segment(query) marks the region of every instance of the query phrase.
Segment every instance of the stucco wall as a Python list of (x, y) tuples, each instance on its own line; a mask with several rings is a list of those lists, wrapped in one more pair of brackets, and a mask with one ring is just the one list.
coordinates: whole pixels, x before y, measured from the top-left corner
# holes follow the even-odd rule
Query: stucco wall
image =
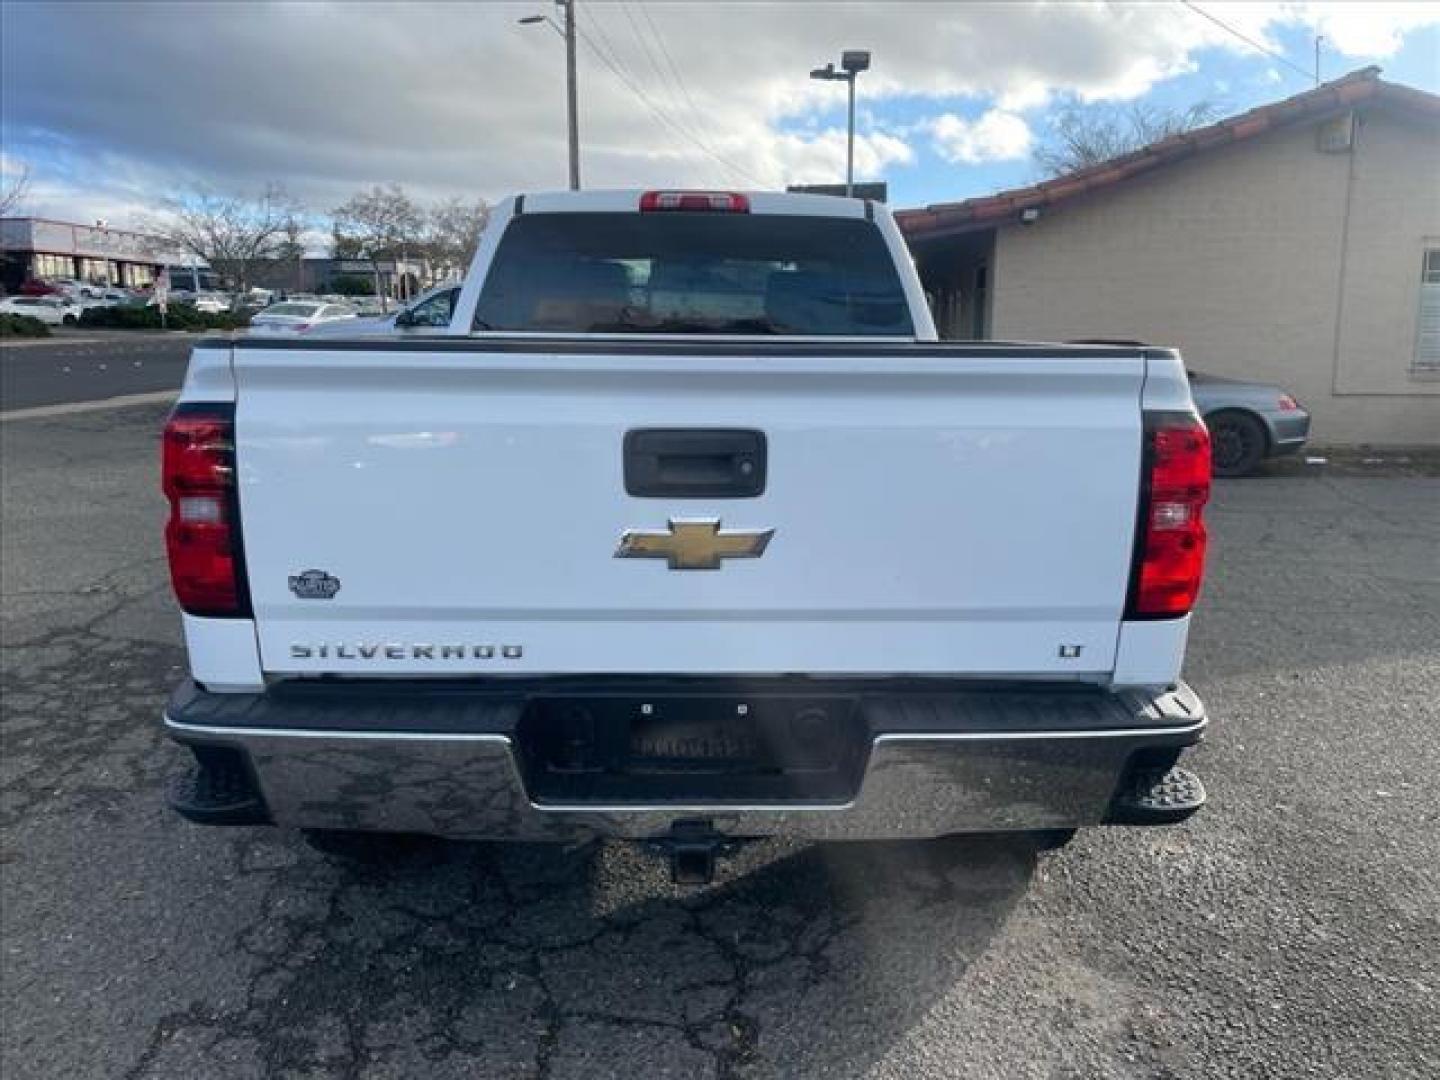
[(1031, 226), (1004, 226), (997, 235), (993, 282), (993, 336), (1007, 338), (1120, 337), (1179, 346), (1191, 367), (1219, 374), (1273, 381), (1292, 391), (1315, 415), (1315, 442), (1440, 443), (1440, 381), (1412, 373), (1421, 255), (1426, 238), (1440, 238), (1440, 139), (1437, 131), (1375, 113), (1360, 119), (1354, 154), (1317, 152), (1314, 126), (1305, 125), (1209, 154), (1050, 210)]

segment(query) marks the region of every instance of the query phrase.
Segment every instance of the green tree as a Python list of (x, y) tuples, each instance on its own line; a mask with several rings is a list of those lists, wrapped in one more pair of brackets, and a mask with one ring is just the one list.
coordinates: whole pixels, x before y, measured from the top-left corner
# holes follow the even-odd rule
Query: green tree
[(360, 275), (340, 275), (333, 278), (329, 284), (330, 290), (337, 294), (347, 296), (371, 296), (374, 292), (372, 283)]

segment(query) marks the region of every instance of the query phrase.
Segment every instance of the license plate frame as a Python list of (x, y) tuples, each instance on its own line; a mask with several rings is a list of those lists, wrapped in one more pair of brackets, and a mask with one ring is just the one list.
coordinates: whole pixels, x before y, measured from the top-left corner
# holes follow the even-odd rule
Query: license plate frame
[(858, 697), (846, 695), (756, 695), (713, 693), (638, 695), (549, 695), (529, 701), (516, 734), (519, 757), (532, 796), (541, 799), (633, 801), (673, 798), (741, 801), (763, 797), (779, 800), (844, 799), (856, 790), (871, 746)]

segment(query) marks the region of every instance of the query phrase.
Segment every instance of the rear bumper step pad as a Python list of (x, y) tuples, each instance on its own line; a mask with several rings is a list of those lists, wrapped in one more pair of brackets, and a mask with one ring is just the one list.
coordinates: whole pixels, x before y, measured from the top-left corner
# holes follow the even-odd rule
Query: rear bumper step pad
[(1107, 824), (1152, 825), (1173, 824), (1185, 820), (1199, 810), (1206, 802), (1206, 791), (1199, 777), (1187, 769), (1172, 767), (1167, 769), (1159, 768), (1140, 768), (1132, 770), (1118, 789), (1106, 820)]
[(209, 825), (249, 826), (270, 824), (270, 817), (243, 750), (233, 747), (192, 745), (196, 761), (192, 768), (171, 780), (166, 799), (173, 810), (192, 822)]

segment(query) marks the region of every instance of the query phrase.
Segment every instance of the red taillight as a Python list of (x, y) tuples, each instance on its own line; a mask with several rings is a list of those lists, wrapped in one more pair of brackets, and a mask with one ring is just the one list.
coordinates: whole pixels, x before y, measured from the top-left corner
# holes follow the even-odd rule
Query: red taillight
[(747, 195), (736, 193), (700, 191), (649, 191), (642, 194), (639, 204), (639, 211), (646, 212), (680, 211), (699, 212), (748, 213), (751, 207)]
[(192, 615), (241, 617), (249, 613), (243, 590), (234, 466), (233, 409), (227, 405), (180, 405), (171, 415), (164, 430), (162, 462), (163, 488), (171, 506), (165, 534), (173, 587), (181, 608)]
[(1148, 471), (1142, 502), (1133, 580), (1127, 618), (1174, 618), (1190, 612), (1197, 598), (1203, 576), (1207, 536), (1202, 514), (1211, 488), (1211, 458), (1209, 433), (1199, 418), (1186, 414), (1163, 414), (1147, 419), (1145, 458)]
[(1287, 394), (1281, 394), (1277, 400), (1278, 409), (1282, 411), (1295, 411), (1299, 409), (1299, 404), (1293, 397)]

